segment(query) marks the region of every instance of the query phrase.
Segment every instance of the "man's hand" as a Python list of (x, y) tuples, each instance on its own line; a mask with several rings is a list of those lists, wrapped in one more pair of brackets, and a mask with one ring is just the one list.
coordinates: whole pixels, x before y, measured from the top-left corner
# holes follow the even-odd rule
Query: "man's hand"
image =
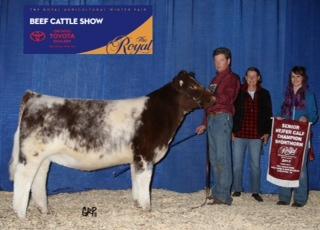
[(269, 134), (265, 134), (260, 138), (264, 144), (267, 144), (269, 138)]
[(206, 130), (206, 126), (205, 125), (201, 125), (196, 128), (196, 133), (199, 135), (203, 134)]
[(305, 116), (301, 116), (299, 119), (299, 121), (304, 122), (308, 122), (308, 120)]

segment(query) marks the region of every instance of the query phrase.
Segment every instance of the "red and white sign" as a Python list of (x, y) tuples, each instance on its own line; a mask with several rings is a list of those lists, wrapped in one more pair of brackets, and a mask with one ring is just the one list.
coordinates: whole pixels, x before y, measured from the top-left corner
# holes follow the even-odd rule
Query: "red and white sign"
[(306, 149), (307, 147), (310, 128), (311, 123), (306, 122), (302, 122), (291, 120), (282, 120), (273, 118), (272, 133), (271, 140), (271, 144), (269, 154), (269, 164), (267, 176), (267, 180), (272, 183), (279, 186), (286, 187), (299, 187), (299, 180), (304, 160)]

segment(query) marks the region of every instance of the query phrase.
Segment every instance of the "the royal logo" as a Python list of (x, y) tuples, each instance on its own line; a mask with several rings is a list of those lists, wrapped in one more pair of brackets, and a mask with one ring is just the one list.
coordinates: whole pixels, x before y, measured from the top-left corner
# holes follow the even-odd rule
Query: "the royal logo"
[(146, 37), (142, 36), (138, 37), (135, 39), (130, 39), (130, 37), (126, 36), (120, 36), (118, 37), (117, 37), (107, 44), (106, 49), (106, 53), (109, 54), (148, 54), (153, 51), (152, 50), (153, 40), (148, 40)]
[(297, 150), (297, 148), (286, 146), (281, 146), (278, 150), (278, 154), (281, 156), (294, 156), (296, 154)]
[(35, 31), (31, 32), (29, 36), (31, 40), (38, 43), (44, 41), (46, 38), (46, 34), (44, 32), (40, 31)]

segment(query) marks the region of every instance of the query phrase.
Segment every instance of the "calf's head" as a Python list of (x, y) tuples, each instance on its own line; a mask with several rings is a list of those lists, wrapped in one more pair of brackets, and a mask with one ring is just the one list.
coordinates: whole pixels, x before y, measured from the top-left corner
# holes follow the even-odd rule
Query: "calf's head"
[(189, 73), (185, 71), (180, 71), (176, 77), (174, 78), (172, 83), (174, 88), (181, 94), (181, 103), (185, 109), (190, 110), (201, 108), (205, 108), (205, 109), (210, 106), (215, 102), (215, 98), (212, 93), (197, 82), (195, 78), (194, 73), (190, 72)]

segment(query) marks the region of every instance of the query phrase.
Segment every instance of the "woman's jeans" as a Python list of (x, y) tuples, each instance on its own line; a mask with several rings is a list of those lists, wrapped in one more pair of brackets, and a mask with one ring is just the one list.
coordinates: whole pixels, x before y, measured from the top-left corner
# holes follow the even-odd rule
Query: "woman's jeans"
[[(291, 200), (292, 192), (294, 192), (294, 198), (293, 196), (294, 202), (295, 202), (302, 205), (305, 205), (307, 201), (308, 197), (308, 181), (307, 166), (307, 162), (310, 154), (306, 154), (304, 158), (303, 167), (302, 165), (302, 170), (299, 181), (299, 187), (297, 188), (291, 188), (279, 187), (279, 200), (285, 202), (289, 204)], [(310, 150), (306, 150), (307, 152)]]
[(243, 191), (242, 185), (243, 177), (243, 165), (246, 151), (247, 149), (250, 157), (251, 181), (251, 193), (260, 193), (260, 162), (261, 156), (262, 140), (258, 139), (234, 138), (232, 154), (233, 158), (233, 191), (239, 192)]
[(211, 176), (213, 184), (212, 187), (213, 198), (223, 202), (227, 204), (231, 205), (232, 201), (231, 195), (232, 175), (232, 166), (231, 143), (231, 138), (232, 128), (233, 122), (232, 115), (225, 113), (214, 115), (209, 115), (208, 120), (208, 136), (209, 152), (209, 156), (211, 167)]

